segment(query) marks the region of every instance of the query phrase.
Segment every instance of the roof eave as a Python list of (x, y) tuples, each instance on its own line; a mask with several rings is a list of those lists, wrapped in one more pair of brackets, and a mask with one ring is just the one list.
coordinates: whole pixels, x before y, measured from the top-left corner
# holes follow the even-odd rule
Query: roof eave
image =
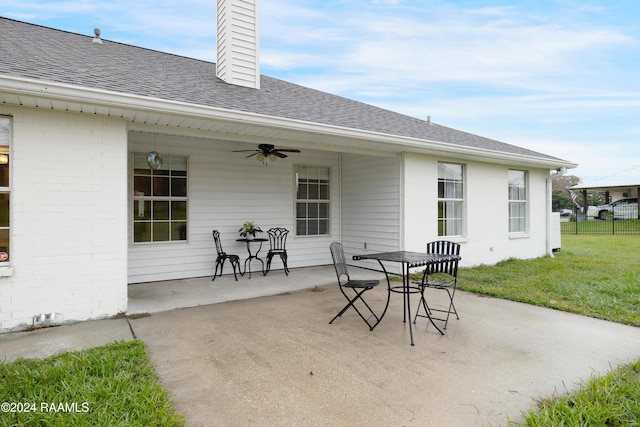
[[(553, 169), (562, 167), (575, 168), (576, 164), (559, 159), (524, 155), (442, 142), (381, 133), (240, 111), (167, 100), (162, 99), (51, 82), (0, 75), (0, 101), (6, 104), (118, 117), (139, 125), (160, 125), (181, 128), (211, 130), (217, 127), (212, 122), (237, 126), (237, 132), (231, 131), (235, 135), (240, 135), (243, 129), (266, 129), (277, 135), (274, 139), (291, 140), (298, 144), (305, 142), (319, 149), (337, 151), (369, 151), (389, 154), (394, 153), (409, 152), (480, 161)], [(252, 141), (257, 135), (246, 130), (247, 141)]]

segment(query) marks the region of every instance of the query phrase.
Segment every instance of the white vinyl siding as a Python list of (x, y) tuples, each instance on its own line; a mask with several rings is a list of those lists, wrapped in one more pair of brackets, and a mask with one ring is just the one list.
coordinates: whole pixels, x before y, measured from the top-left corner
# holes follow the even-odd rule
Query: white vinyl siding
[(189, 158), (188, 185), (188, 222), (187, 241), (179, 244), (131, 245), (129, 249), (129, 283), (196, 277), (213, 276), (215, 250), (212, 234), (213, 229), (220, 230), (223, 247), (226, 252), (239, 255), (243, 261), (247, 256), (246, 244), (235, 240), (239, 238), (239, 230), (245, 221), (253, 221), (265, 231), (272, 227), (284, 227), (291, 231), (287, 240), (288, 262), (290, 268), (329, 264), (331, 260), (328, 248), (333, 236), (295, 236), (295, 162), (304, 158), (305, 165), (327, 168), (331, 169), (331, 217), (330, 230), (339, 230), (339, 175), (333, 171), (339, 171), (339, 155), (332, 153), (303, 150), (303, 154), (293, 154), (285, 159), (277, 159), (266, 166), (252, 158), (246, 158), (247, 153), (233, 153), (234, 150), (255, 149), (257, 145), (188, 137), (175, 137), (134, 132), (130, 134), (130, 151), (144, 153), (154, 150), (165, 156), (185, 156)]
[(400, 249), (401, 215), (400, 164), (398, 157), (377, 157), (362, 155), (350, 155), (343, 155), (342, 166), (342, 224), (341, 239), (348, 257), (356, 253), (392, 251)]

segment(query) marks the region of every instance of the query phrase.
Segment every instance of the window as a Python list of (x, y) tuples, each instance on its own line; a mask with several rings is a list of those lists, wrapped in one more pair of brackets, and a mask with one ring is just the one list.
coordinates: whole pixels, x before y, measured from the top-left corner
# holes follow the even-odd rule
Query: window
[(158, 169), (151, 169), (148, 164), (146, 154), (135, 153), (132, 160), (133, 170), (133, 200), (132, 204), (133, 242), (136, 243), (186, 241), (187, 231), (187, 157), (164, 156), (162, 166)]
[(329, 234), (330, 190), (330, 168), (298, 166), (296, 170), (296, 234), (301, 236), (316, 235), (325, 235)]
[(11, 120), (7, 117), (0, 117), (0, 266), (9, 264), (10, 258), (10, 193), (11, 189), (10, 178), (10, 164)]
[(526, 232), (527, 222), (527, 196), (526, 173), (525, 171), (513, 170), (508, 170), (508, 187), (509, 209), (509, 233), (522, 233)]
[(438, 163), (438, 236), (463, 236), (463, 212), (464, 192), (463, 165), (459, 164), (443, 163)]

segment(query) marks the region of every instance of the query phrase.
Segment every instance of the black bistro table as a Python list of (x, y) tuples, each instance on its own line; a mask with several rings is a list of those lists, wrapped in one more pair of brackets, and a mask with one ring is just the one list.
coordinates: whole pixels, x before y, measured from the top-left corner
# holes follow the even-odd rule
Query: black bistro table
[[(402, 293), (404, 310), (403, 315), (403, 322), (407, 323), (407, 317), (409, 320), (409, 326), (411, 345), (414, 346), (414, 342), (412, 330), (410, 299), (410, 294), (419, 292), (418, 286), (410, 286), (409, 268), (421, 267), (461, 259), (460, 255), (450, 255), (404, 251), (389, 252), (364, 254), (352, 256), (354, 260), (377, 260), (386, 276), (389, 292)], [(391, 286), (389, 275), (382, 261), (398, 263), (401, 264), (401, 273), (403, 280), (402, 286)], [(431, 323), (440, 333), (444, 335), (442, 331), (434, 322), (427, 311), (427, 315)]]
[[(249, 272), (249, 278), (251, 278), (251, 260), (255, 259), (261, 262), (261, 270), (264, 275), (264, 262), (258, 255), (262, 247), (262, 243), (269, 240), (265, 238), (254, 238), (250, 239), (246, 238), (240, 238), (235, 241), (242, 242), (246, 242), (249, 257), (245, 260), (244, 265), (244, 269), (243, 276), (247, 271), (247, 265)], [(252, 253), (251, 243), (257, 243), (259, 244), (255, 253)]]

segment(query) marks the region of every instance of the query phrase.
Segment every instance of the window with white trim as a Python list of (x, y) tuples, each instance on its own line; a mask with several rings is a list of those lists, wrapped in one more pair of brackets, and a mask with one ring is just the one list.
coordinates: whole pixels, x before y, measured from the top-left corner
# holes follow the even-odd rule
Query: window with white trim
[(330, 231), (329, 227), (330, 221), (330, 169), (325, 167), (316, 167), (298, 166), (295, 169), (296, 183), (296, 234), (300, 236), (321, 235), (328, 235)]
[(509, 170), (508, 175), (509, 223), (509, 233), (523, 233), (527, 231), (528, 208), (527, 193), (527, 176), (526, 171), (516, 170)]
[(462, 164), (444, 163), (438, 163), (438, 236), (462, 236), (464, 232), (464, 169)]
[(11, 133), (11, 119), (8, 117), (0, 117), (0, 266), (9, 265), (10, 261), (10, 201), (11, 195), (10, 166), (11, 154), (10, 149), (12, 136)]
[(132, 160), (132, 172), (133, 182), (132, 205), (133, 243), (165, 242), (186, 241), (187, 237), (187, 157), (163, 155), (162, 167), (154, 169), (149, 165), (146, 154), (134, 153)]

